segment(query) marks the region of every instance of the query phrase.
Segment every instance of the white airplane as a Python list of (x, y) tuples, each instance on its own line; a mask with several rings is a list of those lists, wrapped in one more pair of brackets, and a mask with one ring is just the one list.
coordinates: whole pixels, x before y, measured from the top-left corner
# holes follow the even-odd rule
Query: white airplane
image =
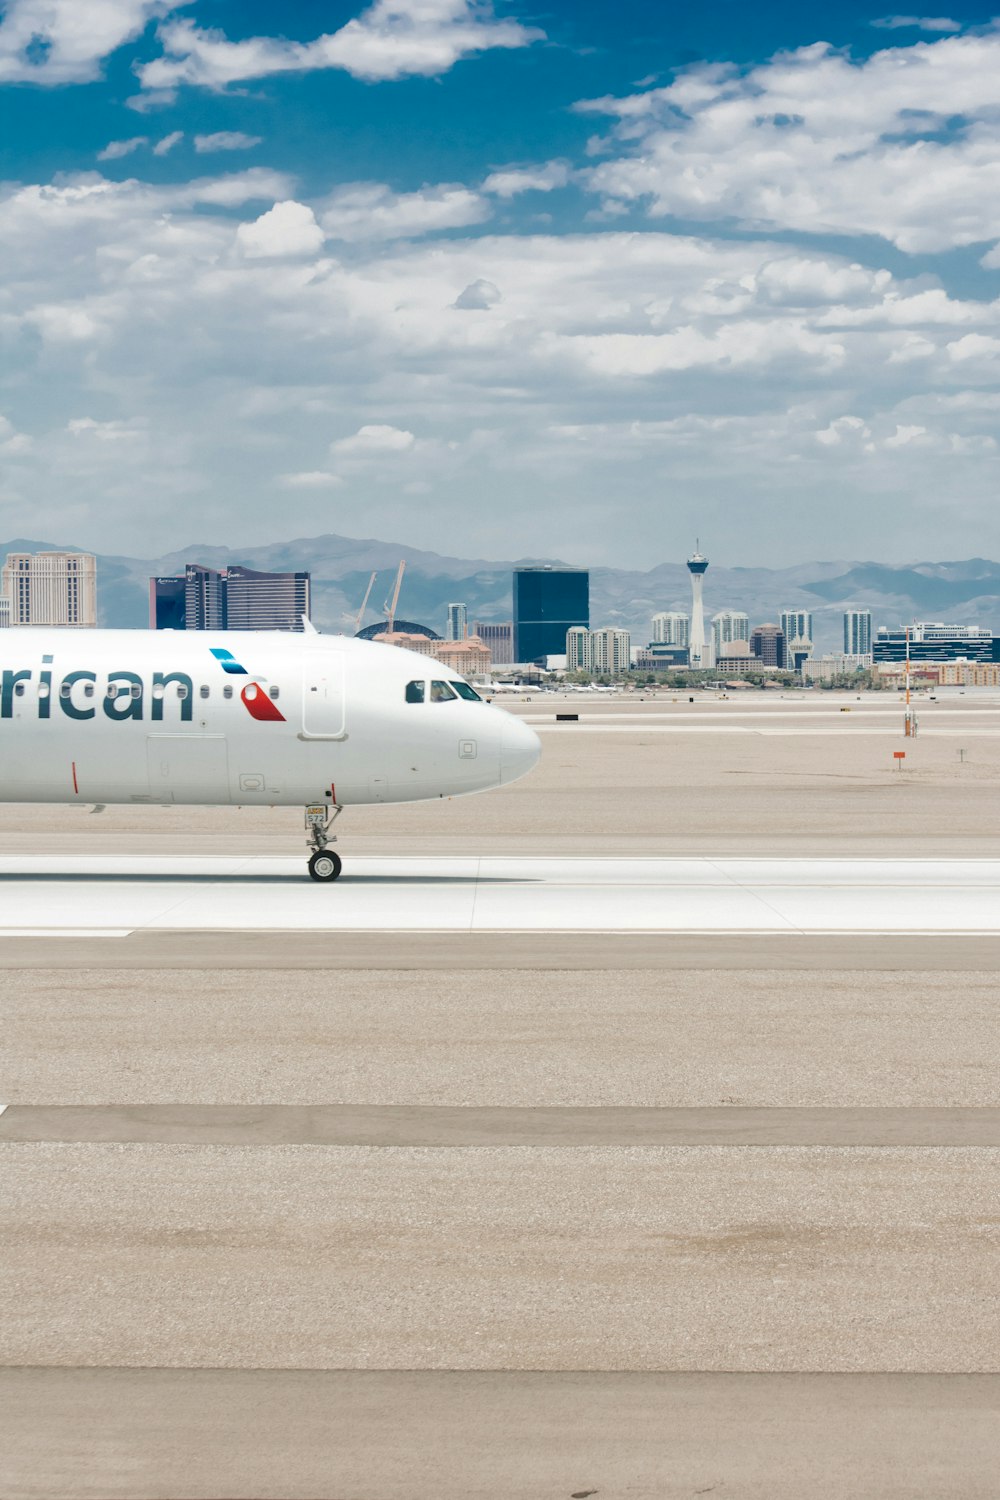
[(155, 632), (32, 628), (0, 630), (0, 801), (69, 804), (304, 805), (311, 877), (332, 882), (342, 871), (330, 825), (345, 806), (436, 799), (480, 791), (513, 782), (533, 768), (541, 751), (538, 736), (513, 715), (485, 704), (465, 680), (433, 659), (407, 650), (346, 637), (280, 632)]

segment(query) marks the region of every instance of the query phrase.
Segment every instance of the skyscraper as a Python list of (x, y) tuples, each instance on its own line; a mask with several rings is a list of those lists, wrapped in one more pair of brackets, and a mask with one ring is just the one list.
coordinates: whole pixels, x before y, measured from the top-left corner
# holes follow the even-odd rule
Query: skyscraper
[(566, 649), (566, 633), (573, 626), (589, 627), (589, 573), (585, 570), (536, 566), (515, 569), (513, 576), (514, 654), (516, 662), (533, 662), (549, 655), (563, 655)]
[(780, 626), (785, 635), (787, 640), (800, 639), (812, 641), (813, 637), (813, 614), (808, 611), (785, 610), (780, 613), (779, 622)]
[(870, 655), (872, 651), (872, 615), (869, 610), (851, 609), (844, 612), (843, 618), (844, 636), (844, 653), (850, 655)]
[(465, 639), (468, 633), (467, 624), (467, 605), (463, 602), (454, 602), (447, 605), (447, 619), (445, 635), (445, 639), (449, 641), (461, 641)]
[(743, 612), (733, 611), (721, 611), (714, 616), (712, 622), (712, 634), (716, 660), (728, 654), (727, 648), (735, 641), (749, 642), (750, 635), (749, 616)]
[(750, 645), (753, 656), (759, 660), (762, 665), (784, 668), (786, 664), (785, 637), (780, 627), (773, 623), (765, 623), (755, 628), (751, 634)]
[(690, 632), (691, 624), (689, 615), (679, 612), (663, 612), (653, 615), (651, 623), (652, 629), (652, 644), (666, 644), (685, 647), (690, 646)]
[(150, 629), (231, 630), (303, 630), (302, 619), (311, 613), (310, 576), (309, 572), (281, 573), (260, 572), (238, 565), (220, 571), (195, 564), (187, 564), (183, 576), (150, 578)]
[(703, 579), (709, 565), (709, 560), (701, 554), (696, 543), (696, 552), (688, 560), (687, 565), (691, 576), (692, 594), (692, 604), (690, 642), (690, 661), (692, 667), (697, 668), (708, 665), (704, 621), (703, 598)]
[(10, 603), (10, 624), (91, 627), (96, 626), (96, 558), (90, 554), (52, 551), (37, 553), (9, 553), (2, 571), (2, 594)]
[(302, 631), (304, 617), (308, 618), (311, 611), (311, 575), (306, 571), (283, 573), (257, 571), (235, 564), (224, 571), (224, 579), (226, 628), (232, 630), (269, 630)]
[(589, 630), (584, 627), (571, 627), (566, 634), (566, 658), (568, 671), (583, 671), (617, 675), (629, 669), (631, 664), (631, 632), (613, 627)]
[(785, 641), (785, 665), (790, 669), (798, 670), (803, 662), (811, 657), (813, 652), (813, 617), (810, 611), (785, 610), (780, 613), (780, 625)]
[(473, 625), (472, 634), (482, 640), (489, 649), (492, 663), (495, 665), (512, 663), (514, 659), (513, 652), (513, 621), (508, 621), (499, 623), (475, 621)]

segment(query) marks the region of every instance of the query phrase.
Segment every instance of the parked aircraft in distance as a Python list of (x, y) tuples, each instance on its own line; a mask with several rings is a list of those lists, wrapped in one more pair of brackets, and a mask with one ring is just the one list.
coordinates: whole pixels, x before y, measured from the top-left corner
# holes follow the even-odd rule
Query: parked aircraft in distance
[(311, 877), (334, 881), (342, 870), (330, 826), (345, 806), (450, 797), (485, 790), (519, 779), (536, 764), (541, 746), (536, 734), (512, 715), (487, 705), (466, 681), (429, 656), (349, 637), (279, 632), (195, 632), (13, 628), (0, 631), (0, 802), (304, 806)]

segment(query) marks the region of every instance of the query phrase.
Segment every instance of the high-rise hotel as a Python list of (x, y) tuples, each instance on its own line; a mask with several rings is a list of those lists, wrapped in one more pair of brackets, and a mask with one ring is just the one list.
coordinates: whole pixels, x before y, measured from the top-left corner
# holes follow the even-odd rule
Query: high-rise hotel
[(2, 595), (9, 603), (9, 623), (13, 626), (50, 626), (95, 627), (97, 622), (96, 599), (96, 558), (90, 554), (47, 550), (36, 554), (11, 552), (2, 569)]

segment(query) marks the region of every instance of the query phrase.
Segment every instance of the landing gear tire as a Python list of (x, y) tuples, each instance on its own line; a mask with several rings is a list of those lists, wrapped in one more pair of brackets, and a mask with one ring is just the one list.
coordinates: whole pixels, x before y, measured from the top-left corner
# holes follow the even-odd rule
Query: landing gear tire
[(308, 866), (309, 874), (313, 880), (321, 882), (332, 882), (340, 876), (342, 869), (342, 861), (337, 853), (329, 849), (322, 849), (313, 853), (309, 859)]

